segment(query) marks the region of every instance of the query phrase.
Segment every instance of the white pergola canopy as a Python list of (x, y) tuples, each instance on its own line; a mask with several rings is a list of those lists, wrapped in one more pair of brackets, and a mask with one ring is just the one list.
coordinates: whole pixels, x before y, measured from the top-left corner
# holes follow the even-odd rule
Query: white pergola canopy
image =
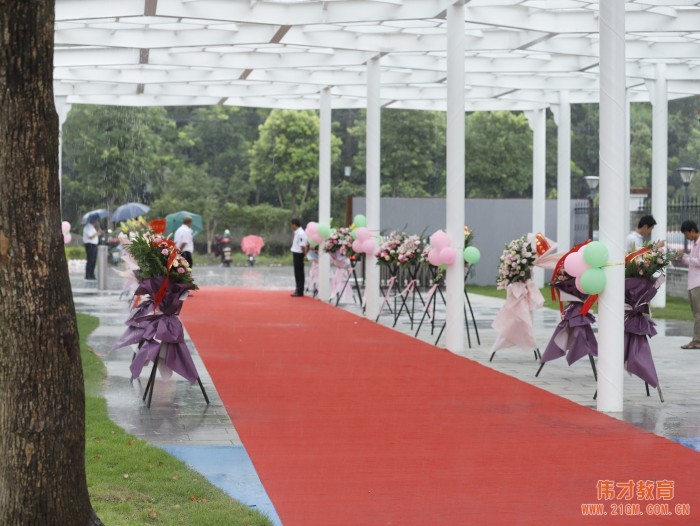
[[(136, 106), (191, 105), (226, 105), (318, 110), (321, 89), (329, 87), (332, 108), (366, 108), (367, 61), (378, 56), (381, 70), (381, 105), (386, 108), (446, 110), (446, 10), (455, 0), (121, 0), (113, 2), (88, 0), (56, 0), (55, 94), (68, 104), (102, 104)], [(465, 2), (465, 110), (525, 110), (558, 104), (560, 91), (567, 90), (570, 103), (598, 102), (599, 2), (580, 0), (473, 0)], [(630, 101), (650, 101), (647, 81), (655, 79), (655, 64), (665, 63), (669, 100), (700, 93), (700, 2), (691, 0), (632, 0), (626, 2), (626, 70)]]
[[(545, 109), (551, 106), (558, 121), (558, 236), (561, 247), (567, 245), (570, 198), (570, 104), (600, 102), (600, 240), (608, 245), (611, 262), (623, 261), (629, 179), (629, 102), (650, 101), (653, 107), (652, 210), (658, 221), (657, 232), (666, 231), (668, 100), (700, 94), (700, 1), (686, 0), (328, 0), (56, 0), (55, 95), (62, 118), (71, 104), (104, 104), (130, 106), (221, 105), (320, 110), (319, 221), (329, 222), (331, 108), (366, 108), (367, 226), (372, 233), (379, 234), (380, 114), (381, 107), (446, 111), (446, 229), (456, 250), (464, 247), (464, 111), (525, 110), (533, 133), (533, 232), (544, 232), (546, 126)], [(608, 283), (599, 300), (598, 408), (604, 411), (622, 411), (623, 362), (624, 268), (621, 262), (606, 268)], [(459, 258), (447, 270), (445, 343), (451, 351), (463, 350), (463, 260)], [(379, 274), (374, 254), (366, 255), (366, 313), (371, 319), (379, 315)], [(328, 254), (320, 254), (319, 294), (326, 299), (329, 267)], [(665, 305), (665, 289), (661, 285), (657, 296)]]

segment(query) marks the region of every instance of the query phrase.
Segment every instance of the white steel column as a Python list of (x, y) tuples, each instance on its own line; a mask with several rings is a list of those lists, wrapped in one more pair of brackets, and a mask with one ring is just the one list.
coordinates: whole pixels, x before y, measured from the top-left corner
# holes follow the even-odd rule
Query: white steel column
[[(380, 80), (380, 72), (379, 57), (374, 57), (367, 62), (367, 98), (366, 121), (366, 211), (367, 227), (375, 239), (379, 236), (380, 228), (380, 151), (381, 129)], [(380, 279), (379, 268), (376, 263), (376, 258), (374, 254), (367, 254), (365, 258), (365, 282), (366, 316), (373, 321), (379, 314), (379, 293)]]
[(571, 246), (571, 109), (568, 91), (560, 91), (557, 115), (557, 235), (558, 251), (567, 251)]
[(58, 151), (58, 167), (59, 189), (59, 205), (62, 211), (62, 132), (63, 126), (67, 118), (68, 112), (70, 111), (71, 105), (66, 102), (67, 98), (65, 97), (59, 96), (55, 98), (55, 106), (59, 120)]
[[(526, 113), (530, 126), (533, 131), (533, 183), (532, 206), (532, 232), (536, 233), (540, 232), (545, 233), (546, 180), (546, 108), (539, 108)], [(535, 266), (533, 273), (533, 279), (539, 288), (544, 287), (544, 269)]]
[(455, 263), (447, 267), (446, 280), (446, 348), (453, 352), (462, 352), (464, 345), (464, 260), (462, 255), (464, 243), (465, 197), (465, 130), (464, 71), (465, 49), (464, 33), (465, 29), (465, 15), (463, 1), (447, 7), (447, 110), (446, 141), (446, 231), (450, 235), (452, 246), (459, 252)]
[(615, 412), (623, 410), (624, 354), (624, 244), (628, 221), (620, 204), (624, 197), (626, 170), (625, 154), (626, 126), (625, 57), (625, 0), (610, 0), (600, 3), (600, 50), (600, 240), (609, 248), (609, 261), (614, 264), (605, 268), (607, 284), (599, 299), (599, 331), (598, 386), (597, 409), (606, 412)]
[(631, 102), (632, 94), (630, 89), (626, 89), (626, 118), (625, 165), (625, 184), (623, 204), (626, 229), (628, 231), (637, 226), (636, 223), (631, 226), (630, 217), (630, 204), (631, 168)]
[[(657, 223), (652, 232), (652, 240), (656, 241), (667, 237), (667, 204), (668, 132), (668, 100), (666, 70), (666, 64), (657, 64), (652, 101), (652, 213)], [(662, 308), (666, 306), (666, 287), (665, 282), (658, 290), (656, 295), (651, 302), (652, 306)]]
[[(320, 116), (319, 139), (319, 205), (318, 222), (330, 225), (331, 195), (331, 106), (330, 87), (324, 87), (320, 93)], [(328, 301), (330, 294), (330, 256), (322, 250), (319, 250), (319, 263), (318, 286), (319, 298), (323, 301)]]

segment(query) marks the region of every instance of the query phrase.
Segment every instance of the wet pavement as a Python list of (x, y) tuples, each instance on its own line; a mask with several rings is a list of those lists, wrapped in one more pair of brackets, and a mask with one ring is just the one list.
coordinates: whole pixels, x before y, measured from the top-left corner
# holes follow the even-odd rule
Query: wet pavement
[[(253, 507), (269, 516), (276, 525), (281, 523), (227, 414), (195, 347), (186, 335), (186, 341), (211, 404), (206, 405), (199, 388), (176, 376), (168, 381), (157, 378), (150, 410), (142, 400), (149, 367), (142, 374), (141, 378), (131, 382), (129, 367), (134, 351), (126, 348), (110, 352), (111, 345), (122, 334), (129, 311), (129, 294), (122, 294), (123, 279), (109, 269), (106, 290), (97, 290), (97, 282), (84, 280), (78, 270), (70, 272), (76, 310), (99, 317), (100, 325), (89, 339), (89, 345), (103, 358), (108, 374), (104, 395), (107, 401), (110, 417), (128, 432), (157, 446), (163, 447), (201, 473), (236, 499)], [(624, 389), (624, 411), (610, 415), (653, 433), (675, 440), (695, 450), (700, 449), (700, 350), (679, 349), (692, 336), (692, 323), (657, 319), (658, 334), (650, 341), (665, 402), (661, 402), (655, 389), (647, 396), (643, 380), (626, 375)], [(469, 330), (465, 339), (465, 349), (458, 354), (587, 407), (595, 409), (594, 395), (596, 387), (590, 362), (583, 358), (569, 367), (564, 358), (548, 362), (536, 378), (539, 365), (533, 354), (516, 349), (500, 349), (491, 362), (491, 347), (497, 335), (490, 326), (504, 300), (471, 294), (469, 298), (474, 314), (469, 316)], [(213, 267), (195, 267), (195, 275), (199, 286), (226, 286), (293, 290), (294, 284), (292, 267)], [(559, 312), (542, 308), (534, 314), (535, 333), (541, 349), (545, 348), (559, 320)], [(434, 345), (444, 319), (444, 306), (438, 302), (434, 328), (426, 317), (417, 336)], [(394, 329), (415, 336), (423, 312), (422, 304), (417, 297), (412, 321), (405, 311), (399, 318)], [(355, 294), (352, 302), (339, 304), (341, 308), (362, 316), (359, 300)], [(380, 314), (379, 323), (392, 328), (396, 320), (386, 306)], [(442, 336), (439, 346), (445, 346)]]

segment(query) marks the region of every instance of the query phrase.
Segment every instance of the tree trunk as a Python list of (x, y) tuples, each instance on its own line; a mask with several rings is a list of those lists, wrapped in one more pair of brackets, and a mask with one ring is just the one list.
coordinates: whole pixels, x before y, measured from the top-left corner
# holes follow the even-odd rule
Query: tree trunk
[(91, 509), (85, 475), (84, 389), (76, 321), (60, 227), (58, 168), (58, 122), (53, 97), (54, 0), (15, 1), (0, 0), (0, 186), (3, 196), (0, 203), (0, 372), (0, 525), (53, 525), (62, 526), (102, 524)]

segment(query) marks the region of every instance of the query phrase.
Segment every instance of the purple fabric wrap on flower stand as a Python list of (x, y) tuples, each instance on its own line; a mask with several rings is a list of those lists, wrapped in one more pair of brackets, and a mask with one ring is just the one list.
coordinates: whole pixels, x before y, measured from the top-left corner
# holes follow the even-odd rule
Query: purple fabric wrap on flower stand
[(625, 300), (626, 306), (624, 328), (625, 355), (625, 367), (628, 372), (637, 376), (653, 387), (658, 387), (658, 378), (648, 339), (657, 334), (654, 321), (650, 319), (649, 301), (656, 295), (659, 285), (658, 280), (639, 277), (625, 278)]
[(185, 292), (193, 288), (190, 284), (179, 283), (169, 280), (164, 298), (155, 311), (152, 299), (163, 283), (165, 276), (160, 276), (140, 280), (135, 294), (140, 295), (149, 295), (150, 297), (133, 310), (126, 322), (127, 329), (113, 346), (112, 350), (133, 344), (140, 345), (130, 366), (132, 378), (137, 378), (146, 364), (155, 360), (161, 350), (161, 345), (165, 344), (165, 359), (159, 361), (159, 369), (163, 378), (169, 378), (174, 371), (192, 383), (197, 382), (198, 374), (184, 339), (184, 331), (179, 316), (185, 297)]
[(591, 326), (595, 321), (595, 317), (589, 313), (583, 316), (581, 310), (588, 295), (579, 291), (576, 287), (574, 277), (554, 283), (552, 286), (559, 289), (563, 293), (579, 300), (577, 301), (570, 301), (562, 313), (562, 319), (556, 328), (540, 360), (541, 364), (565, 356), (569, 366), (586, 355), (597, 356), (597, 340)]

